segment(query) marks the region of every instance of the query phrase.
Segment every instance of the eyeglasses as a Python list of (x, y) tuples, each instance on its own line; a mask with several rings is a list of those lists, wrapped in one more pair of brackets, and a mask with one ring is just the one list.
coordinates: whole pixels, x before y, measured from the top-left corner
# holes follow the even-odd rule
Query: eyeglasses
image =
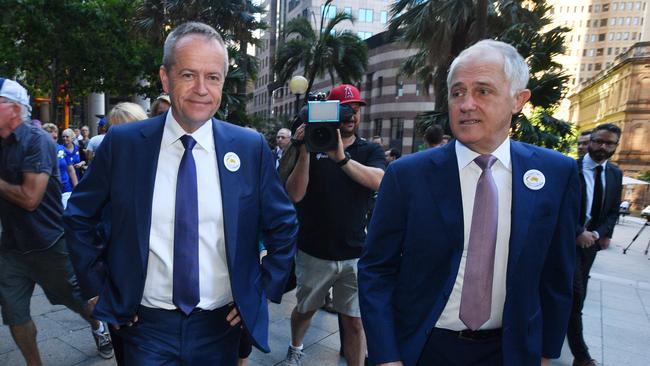
[(614, 142), (612, 141), (608, 141), (600, 139), (593, 139), (589, 141), (597, 145), (603, 145), (607, 147), (613, 147), (617, 145), (618, 143), (618, 141)]

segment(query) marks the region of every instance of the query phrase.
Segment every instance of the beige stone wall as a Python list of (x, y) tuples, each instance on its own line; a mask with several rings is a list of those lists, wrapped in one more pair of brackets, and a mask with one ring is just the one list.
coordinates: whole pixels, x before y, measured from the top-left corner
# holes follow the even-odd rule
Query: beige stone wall
[[(614, 123), (621, 128), (622, 134), (617, 153), (613, 156), (612, 161), (619, 165), (627, 176), (636, 177), (639, 172), (650, 170), (650, 42), (637, 44), (619, 59), (618, 63), (607, 73), (603, 73), (575, 93), (569, 96), (570, 104), (569, 117), (579, 130), (587, 130), (603, 123)], [(646, 188), (640, 187), (633, 189), (627, 186), (624, 192), (624, 198), (630, 199), (639, 207), (648, 204), (647, 199)]]

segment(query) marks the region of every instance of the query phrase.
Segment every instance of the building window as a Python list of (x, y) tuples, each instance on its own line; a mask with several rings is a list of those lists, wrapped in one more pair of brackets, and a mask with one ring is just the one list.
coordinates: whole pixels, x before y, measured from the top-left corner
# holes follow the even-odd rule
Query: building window
[(619, 17), (618, 20), (618, 25), (623, 25), (624, 23), (624, 19), (623, 17)]
[(358, 18), (359, 22), (363, 22), (372, 23), (373, 19), (373, 10), (371, 9), (365, 9), (361, 8), (363, 9), (359, 9), (359, 14)]
[(372, 37), (372, 32), (366, 32), (360, 31), (356, 33), (360, 39), (364, 40), (368, 38)]
[(584, 71), (585, 69), (585, 65), (583, 62), (580, 66), (580, 71)]
[[(327, 10), (325, 14), (325, 18), (332, 19), (335, 17), (337, 10), (336, 6), (332, 5), (330, 5)], [(321, 14), (323, 14), (324, 9), (324, 5), (321, 5)]]
[(582, 56), (585, 57), (587, 56), (587, 49), (583, 49), (583, 51)]
[(591, 63), (587, 65), (587, 71), (592, 71), (593, 63), (592, 65)]
[(382, 24), (386, 24), (387, 22), (387, 11), (381, 11), (380, 14), (380, 23)]
[(596, 56), (603, 56), (604, 52), (604, 49), (602, 48), (598, 48), (596, 51)]
[(632, 24), (635, 25), (639, 25), (639, 17), (634, 17), (633, 20)]
[(591, 23), (591, 20), (587, 20), (586, 23), (586, 27), (589, 28)]
[(607, 51), (607, 55), (611, 55), (613, 50), (612, 47), (608, 47)]
[(608, 19), (606, 18), (604, 18), (600, 20), (600, 26), (603, 27), (607, 25), (607, 21)]
[(606, 34), (604, 33), (602, 33), (598, 35), (598, 41), (605, 41), (606, 37)]
[(621, 48), (617, 47), (615, 49), (615, 55), (619, 55), (620, 51), (620, 49)]
[(400, 97), (403, 96), (404, 92), (404, 87), (402, 78), (399, 76), (397, 76), (396, 79), (396, 91), (395, 95), (396, 97)]
[(594, 7), (594, 11), (595, 13), (599, 13), (601, 9), (601, 5), (600, 4), (596, 4)]
[(391, 118), (390, 121), (391, 125), (390, 126), (390, 148), (397, 148), (401, 150), (404, 128), (404, 122), (403, 118)]
[(632, 21), (631, 17), (627, 17), (626, 20), (626, 25), (631, 25)]
[(592, 34), (591, 37), (591, 42), (596, 42), (598, 38), (598, 35), (594, 34)]
[(381, 97), (383, 92), (383, 77), (381, 76), (377, 78), (378, 92), (377, 96)]
[(352, 8), (350, 7), (344, 7), (344, 13), (348, 15), (352, 15)]
[(383, 120), (384, 119), (378, 118), (374, 120), (373, 126), (373, 130), (372, 135), (375, 136), (382, 136)]
[(616, 35), (616, 40), (621, 40), (622, 36), (622, 33), (621, 32), (617, 32)]
[(641, 10), (641, 2), (639, 1), (637, 2), (636, 3), (636, 10)]
[(633, 10), (633, 7), (634, 3), (632, 2), (628, 2), (627, 5), (627, 10), (629, 11)]
[(616, 24), (616, 18), (610, 18), (609, 21), (609, 25), (611, 26), (615, 26)]
[(605, 12), (609, 11), (609, 3), (605, 4), (603, 4), (602, 7), (602, 11)]
[(614, 40), (615, 34), (614, 32), (610, 32), (609, 35), (609, 40)]

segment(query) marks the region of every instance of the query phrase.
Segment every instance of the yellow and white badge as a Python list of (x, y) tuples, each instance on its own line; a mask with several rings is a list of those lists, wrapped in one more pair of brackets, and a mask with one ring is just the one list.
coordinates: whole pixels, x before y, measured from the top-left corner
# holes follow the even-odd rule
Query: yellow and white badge
[(224, 164), (226, 168), (227, 169), (232, 172), (234, 172), (238, 171), (241, 165), (241, 162), (239, 157), (236, 153), (232, 152), (229, 152), (224, 155)]
[(526, 187), (532, 190), (538, 190), (542, 188), (545, 184), (545, 178), (544, 174), (540, 171), (535, 169), (530, 170), (526, 171), (523, 177), (523, 181)]

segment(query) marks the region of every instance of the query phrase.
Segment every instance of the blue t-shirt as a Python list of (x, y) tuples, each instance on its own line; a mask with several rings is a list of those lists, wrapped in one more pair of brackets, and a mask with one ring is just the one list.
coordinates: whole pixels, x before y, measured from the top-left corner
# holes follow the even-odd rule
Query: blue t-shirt
[(63, 145), (57, 144), (57, 160), (60, 173), (60, 178), (62, 185), (62, 192), (64, 193), (72, 191), (72, 184), (68, 172), (67, 167), (72, 164), (66, 159), (66, 150)]
[[(67, 161), (69, 165), (74, 165), (80, 163), (81, 159), (80, 157), (79, 148), (77, 145), (73, 144), (73, 150), (72, 152), (68, 151), (68, 149), (64, 147), (65, 156)], [(81, 173), (80, 169), (75, 169), (77, 175), (77, 179), (81, 177)]]
[(56, 157), (56, 148), (50, 134), (37, 127), (22, 123), (17, 128), (7, 139), (0, 139), (2, 146), (0, 150), (0, 178), (11, 184), (18, 185), (23, 184), (23, 173), (45, 173), (49, 175), (48, 184), (41, 202), (35, 210), (29, 211), (5, 199), (0, 196), (0, 219), (3, 225), (3, 229), (1, 241), (3, 249), (14, 250), (24, 253), (37, 250), (44, 250), (55, 244), (63, 235), (63, 208), (61, 200), (61, 188)]

